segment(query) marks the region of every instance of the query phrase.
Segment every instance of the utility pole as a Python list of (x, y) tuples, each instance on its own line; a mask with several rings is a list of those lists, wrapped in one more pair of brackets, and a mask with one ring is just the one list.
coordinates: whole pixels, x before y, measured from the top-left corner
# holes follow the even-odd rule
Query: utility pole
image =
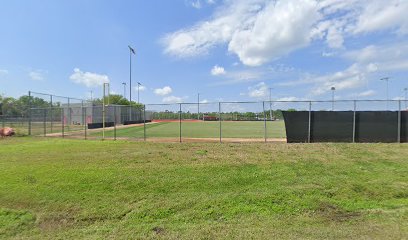
[(273, 121), (272, 108), (272, 97), (271, 99), (272, 93), (272, 89), (274, 88), (269, 88), (269, 101), (270, 115), (270, 120)]
[(123, 88), (124, 86), (124, 91), (123, 98), (127, 99), (126, 98), (126, 82), (122, 82)]
[(138, 92), (138, 98), (137, 96), (138, 101), (136, 102), (140, 103), (139, 98), (139, 88), (142, 84), (139, 82), (137, 82), (138, 86), (137, 88)]
[(333, 86), (332, 88), (331, 86), (332, 96), (332, 111), (334, 111), (334, 97), (336, 88)]
[(391, 78), (387, 77), (383, 77), (385, 78), (381, 78), (380, 81), (385, 81), (386, 83), (386, 105), (388, 111), (389, 109), (389, 79)]
[(132, 54), (135, 54), (135, 50), (129, 45), (128, 46), (130, 53), (130, 63), (129, 67), (130, 66), (129, 70), (130, 82), (129, 80), (130, 84), (129, 88), (130, 90), (130, 96), (129, 101), (131, 104), (132, 98)]

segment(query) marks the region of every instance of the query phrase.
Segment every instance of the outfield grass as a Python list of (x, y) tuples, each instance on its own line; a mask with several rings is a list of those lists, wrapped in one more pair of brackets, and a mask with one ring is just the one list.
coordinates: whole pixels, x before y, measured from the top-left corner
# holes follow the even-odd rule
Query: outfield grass
[[(222, 133), (222, 137), (229, 138), (264, 138), (264, 121), (223, 121), (221, 125)], [(218, 138), (219, 136), (220, 122), (182, 122), (181, 128), (182, 130), (182, 137), (191, 138)], [(146, 125), (146, 133), (147, 137), (154, 137), (158, 138), (163, 137), (179, 137), (180, 125), (178, 122), (165, 122), (163, 123), (154, 123)], [(284, 138), (286, 137), (284, 121), (275, 121), (273, 122), (267, 122), (267, 136), (270, 138)], [(116, 137), (130, 137), (143, 138), (143, 126), (136, 126), (127, 128), (117, 129)], [(113, 130), (105, 131), (106, 137), (113, 137), (114, 133)], [(101, 135), (101, 132), (90, 134), (93, 136)]]
[(160, 143), (113, 141), (91, 141), (37, 138), (0, 139), (0, 238), (62, 239), (104, 239), (109, 238), (132, 239), (274, 239), (351, 239), (408, 239), (408, 144), (274, 144)]

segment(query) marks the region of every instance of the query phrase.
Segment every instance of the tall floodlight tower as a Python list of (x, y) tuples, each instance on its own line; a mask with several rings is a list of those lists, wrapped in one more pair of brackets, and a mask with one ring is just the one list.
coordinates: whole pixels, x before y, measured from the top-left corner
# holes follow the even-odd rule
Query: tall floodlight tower
[(137, 88), (138, 93), (137, 100), (138, 98), (137, 102), (140, 103), (139, 96), (140, 86), (143, 85), (139, 82), (137, 82), (138, 85)]
[(389, 109), (389, 79), (391, 78), (387, 77), (383, 77), (385, 78), (381, 78), (380, 81), (385, 81), (386, 83), (386, 107), (388, 111)]
[(122, 84), (124, 88), (123, 94), (123, 98), (127, 99), (126, 98), (126, 82), (122, 82)]
[(336, 88), (333, 86), (332, 88), (331, 86), (332, 98), (332, 111), (334, 111), (334, 100), (335, 92)]
[(135, 50), (129, 45), (128, 45), (130, 56), (129, 75), (130, 79), (129, 80), (129, 85), (130, 83), (129, 88), (130, 92), (129, 99), (130, 103), (132, 100), (132, 54), (135, 55)]

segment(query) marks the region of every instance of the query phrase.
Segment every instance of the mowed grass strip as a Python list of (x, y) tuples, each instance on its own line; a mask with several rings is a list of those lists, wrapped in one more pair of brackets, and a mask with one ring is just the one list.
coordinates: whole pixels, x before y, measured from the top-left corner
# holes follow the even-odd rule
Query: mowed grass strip
[(0, 238), (15, 238), (53, 239), (60, 238), (83, 239), (120, 238), (125, 239), (268, 239), (272, 238), (287, 239), (330, 239), (334, 238), (403, 239), (408, 237), (408, 168), (407, 163), (408, 145), (388, 144), (270, 144), (160, 143), (113, 141), (94, 141), (26, 138), (0, 139)]
[[(264, 121), (222, 121), (221, 126), (222, 132), (222, 136), (226, 138), (264, 138)], [(212, 122), (208, 121), (206, 122), (182, 122), (181, 127), (182, 133), (182, 137), (191, 138), (218, 138), (220, 133), (220, 123), (217, 121)], [(180, 133), (180, 124), (177, 122), (164, 122), (160, 123), (152, 123), (146, 125), (146, 133), (147, 137), (153, 137), (157, 138), (164, 137), (178, 137)], [(286, 137), (284, 121), (277, 121), (271, 122), (266, 122), (267, 132), (267, 136), (270, 138), (284, 138)], [(143, 138), (144, 130), (143, 126), (134, 126), (136, 127), (118, 128), (116, 134), (117, 137), (128, 137)], [(114, 136), (113, 130), (105, 131), (105, 136), (110, 137)], [(101, 132), (91, 133), (91, 136), (99, 136)]]

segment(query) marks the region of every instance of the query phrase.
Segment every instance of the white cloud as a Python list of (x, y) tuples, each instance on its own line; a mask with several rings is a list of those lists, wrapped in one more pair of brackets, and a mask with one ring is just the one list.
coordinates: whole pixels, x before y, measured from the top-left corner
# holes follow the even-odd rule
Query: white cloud
[(253, 66), (260, 65), (270, 60), (288, 53), (293, 50), (307, 45), (311, 38), (310, 29), (313, 23), (318, 18), (318, 14), (316, 10), (316, 3), (312, 0), (302, 0), (280, 1), (277, 2), (265, 0), (240, 0), (236, 1), (226, 1), (224, 6), (220, 8), (209, 21), (201, 22), (190, 28), (184, 29), (171, 33), (164, 37), (163, 42), (165, 46), (165, 53), (181, 57), (189, 57), (208, 53), (209, 49), (218, 44), (227, 43), (229, 51), (237, 55), (244, 64)]
[(154, 92), (156, 95), (163, 96), (168, 95), (172, 93), (172, 91), (171, 87), (167, 86), (166, 86), (162, 88), (158, 88), (154, 90)]
[(368, 70), (373, 71), (404, 71), (408, 70), (408, 42), (401, 42), (390, 45), (378, 45), (380, 46), (372, 45), (368, 46), (362, 49), (347, 52), (343, 55), (347, 59), (356, 61), (362, 64), (366, 64)]
[(342, 71), (335, 72), (335, 73), (317, 77), (313, 81), (317, 83), (312, 90), (312, 95), (319, 95), (324, 94), (330, 91), (333, 86), (338, 90), (343, 90), (352, 89), (360, 87), (364, 85), (366, 81), (366, 72), (362, 69), (360, 65), (354, 64), (346, 69)]
[(32, 70), (34, 71), (30, 71), (29, 74), (28, 74), (31, 79), (35, 81), (41, 81), (45, 80), (44, 75), (46, 72), (42, 70)]
[(197, 23), (190, 27), (167, 34), (162, 40), (165, 47), (164, 53), (180, 57), (191, 57), (206, 54), (215, 46), (222, 44), (228, 46), (228, 51), (236, 55), (244, 65), (258, 66), (288, 54), (293, 51), (307, 46), (314, 40), (324, 40), (330, 48), (344, 48), (344, 42), (350, 37), (355, 37), (361, 34), (382, 31), (389, 31), (401, 35), (408, 34), (408, 19), (405, 15), (408, 10), (408, 0), (373, 0), (369, 1), (353, 0), (237, 0), (225, 0), (222, 6), (218, 8), (209, 19)]
[[(313, 85), (311, 89), (312, 95), (321, 95), (329, 92), (329, 90), (332, 86), (336, 86), (336, 90), (347, 90), (359, 88), (368, 85), (368, 81), (374, 76), (377, 76), (382, 73), (386, 73), (390, 71), (394, 73), (408, 71), (408, 42), (401, 42), (390, 45), (371, 45), (361, 49), (346, 52), (340, 57), (354, 62), (352, 65), (345, 69), (332, 73), (320, 75), (310, 75), (298, 81), (285, 82), (278, 85), (283, 86), (298, 86), (304, 84), (308, 84)], [(355, 94), (354, 96), (359, 96)]]
[(408, 18), (405, 16), (408, 11), (408, 1), (404, 0), (378, 0), (374, 1), (371, 1), (367, 4), (364, 7), (361, 14), (358, 17), (357, 23), (353, 33), (364, 33), (383, 30), (386, 29), (395, 29), (397, 33), (404, 34), (408, 34)]
[(84, 85), (87, 87), (92, 87), (101, 86), (105, 83), (109, 83), (110, 81), (108, 76), (95, 73), (81, 71), (79, 68), (75, 68), (73, 73), (70, 77), (71, 81), (75, 83)]
[(266, 98), (268, 95), (268, 86), (263, 82), (260, 83), (254, 86), (248, 88), (248, 96), (252, 98), (259, 98), (257, 99)]
[(275, 101), (290, 101), (288, 102), (293, 101), (299, 101), (303, 100), (298, 98), (298, 97), (291, 96), (293, 97), (285, 97), (279, 98)]
[(182, 97), (170, 96), (166, 96), (168, 97), (164, 97), (162, 101), (165, 103), (180, 103), (184, 100), (183, 99)]
[(212, 5), (214, 5), (216, 2), (216, 0), (186, 0), (186, 4), (189, 5), (194, 8), (199, 9), (203, 8), (205, 4)]
[(328, 52), (324, 51), (323, 53), (322, 51), (322, 57), (332, 57), (336, 55), (336, 53), (334, 52)]
[(265, 70), (257, 69), (251, 69), (247, 70), (243, 70), (228, 72), (223, 76), (225, 80), (217, 82), (211, 85), (211, 86), (230, 85), (236, 84), (239, 83), (253, 82), (258, 81), (264, 77), (266, 73), (265, 74)]
[(362, 92), (357, 94), (357, 97), (367, 97), (372, 96), (376, 94), (376, 91), (372, 90), (366, 90), (368, 91), (364, 91)]
[(215, 65), (211, 70), (211, 74), (215, 76), (221, 75), (225, 75), (226, 73), (225, 69), (224, 68), (217, 65)]
[[(140, 92), (144, 92), (146, 89), (146, 87), (142, 85), (140, 87), (139, 85), (139, 90)], [(133, 89), (135, 89), (133, 90), (137, 92), (138, 91), (138, 87), (136, 85)]]
[(200, 0), (197, 0), (193, 1), (190, 3), (192, 7), (197, 8), (195, 9), (200, 9), (202, 7), (201, 2)]
[(284, 1), (270, 2), (251, 19), (249, 25), (234, 32), (228, 46), (229, 51), (237, 54), (242, 63), (251, 66), (259, 66), (269, 61), (287, 54), (296, 49), (304, 47), (308, 45), (311, 39), (311, 29), (315, 21), (319, 20), (319, 15), (317, 11), (317, 4), (311, 0), (293, 0), (291, 1)]

